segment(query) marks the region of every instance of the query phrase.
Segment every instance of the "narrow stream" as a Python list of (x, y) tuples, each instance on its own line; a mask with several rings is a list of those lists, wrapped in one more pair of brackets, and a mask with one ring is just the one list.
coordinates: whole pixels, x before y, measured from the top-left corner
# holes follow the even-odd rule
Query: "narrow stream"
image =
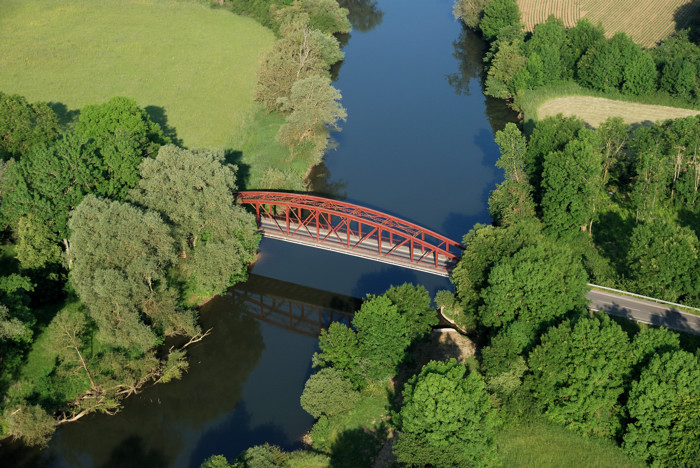
[[(118, 416), (92, 415), (60, 428), (45, 451), (17, 450), (9, 466), (92, 467), (196, 467), (211, 454), (223, 454), (232, 459), (248, 446), (268, 442), (290, 449), (301, 447), (300, 439), (314, 421), (299, 406), (299, 397), (311, 369), (311, 356), (317, 349), (317, 332), (333, 320), (349, 320), (347, 313), (357, 307), (357, 299), (407, 281), (425, 285), (431, 293), (451, 286), (445, 278), (273, 240), (262, 240), (260, 260), (254, 266), (250, 281), (209, 302), (201, 312), (203, 326), (214, 328), (211, 335), (191, 349), (190, 370), (181, 380), (151, 388), (127, 400)], [(483, 41), (461, 27), (451, 14), (452, 0), (340, 0), (350, 11), (354, 29), (345, 44), (346, 59), (338, 71), (335, 86), (341, 90), (348, 117), (342, 131), (333, 135), (336, 145), (312, 174), (314, 191), (397, 215), (458, 240), (477, 222), (489, 222), (487, 196), (503, 176), (494, 166), (498, 153), (493, 134), (516, 116), (501, 102), (485, 98), (481, 87)]]

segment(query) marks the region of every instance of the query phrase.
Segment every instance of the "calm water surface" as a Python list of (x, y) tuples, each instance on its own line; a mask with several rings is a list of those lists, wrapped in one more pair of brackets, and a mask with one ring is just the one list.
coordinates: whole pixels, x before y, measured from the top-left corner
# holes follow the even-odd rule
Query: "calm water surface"
[[(205, 327), (214, 327), (211, 335), (191, 349), (191, 370), (179, 381), (151, 388), (128, 400), (118, 416), (93, 415), (60, 428), (44, 452), (18, 452), (12, 464), (56, 467), (197, 466), (212, 453), (232, 458), (249, 446), (267, 441), (289, 449), (300, 447), (300, 439), (314, 421), (299, 406), (299, 397), (311, 369), (311, 356), (317, 349), (316, 333), (332, 320), (350, 320), (344, 313), (357, 307), (352, 298), (383, 292), (388, 286), (408, 281), (423, 284), (432, 292), (450, 287), (447, 279), (333, 253), (265, 239), (249, 282), (208, 303), (200, 313)], [(348, 117), (342, 131), (333, 135), (337, 145), (312, 173), (314, 191), (395, 214), (459, 240), (476, 222), (489, 222), (486, 197), (503, 176), (494, 166), (498, 152), (492, 135), (515, 117), (501, 102), (485, 99), (481, 90), (483, 43), (452, 18), (452, 0), (347, 0), (339, 2), (350, 9), (354, 32), (344, 40), (346, 59), (337, 72), (336, 86), (341, 90)], [(260, 319), (261, 303), (266, 308), (265, 320)]]

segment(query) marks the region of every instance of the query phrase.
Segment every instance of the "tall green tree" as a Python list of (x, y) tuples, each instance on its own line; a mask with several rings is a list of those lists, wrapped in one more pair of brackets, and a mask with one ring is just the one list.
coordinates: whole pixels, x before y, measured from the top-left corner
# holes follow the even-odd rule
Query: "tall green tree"
[(397, 308), (398, 312), (405, 317), (409, 330), (409, 337), (411, 341), (417, 340), (429, 334), (433, 326), (438, 325), (438, 317), (436, 311), (432, 306), (430, 296), (424, 286), (416, 286), (405, 282), (403, 285), (390, 287), (384, 294)]
[(192, 312), (178, 310), (173, 292), (169, 288), (167, 282), (167, 270), (176, 261), (177, 251), (169, 228), (157, 213), (142, 210), (126, 203), (112, 202), (88, 195), (72, 214), (69, 224), (72, 233), (68, 251), (68, 258), (71, 265), (70, 278), (72, 284), (98, 328), (98, 335), (101, 341), (111, 346), (134, 350), (143, 353), (155, 345), (157, 336), (152, 326), (157, 327), (164, 335), (183, 334), (195, 334), (197, 326)]
[(489, 0), (456, 0), (453, 7), (453, 13), (454, 17), (459, 19), (468, 27), (473, 30), (477, 30), (484, 13), (484, 8)]
[(654, 466), (695, 466), (700, 458), (700, 444), (697, 406), (700, 401), (700, 358), (684, 351), (677, 351), (654, 356), (646, 369), (642, 371), (639, 380), (633, 383), (626, 406), (631, 422), (627, 427), (623, 439), (623, 449), (633, 457), (644, 461)]
[(541, 344), (530, 353), (527, 364), (533, 373), (526, 379), (526, 385), (533, 393), (549, 419), (585, 435), (595, 435), (609, 438), (620, 434), (622, 427), (622, 407), (619, 400), (624, 390), (624, 379), (630, 368), (630, 343), (627, 335), (618, 324), (606, 316), (597, 316), (592, 318), (582, 318), (573, 322), (568, 320), (556, 327), (551, 328), (541, 337)]
[(520, 28), (520, 23), (521, 17), (519, 8), (515, 0), (490, 0), (484, 8), (484, 13), (479, 26), (485, 39), (490, 40), (496, 39), (504, 29), (515, 27)]
[(0, 92), (0, 160), (20, 157), (37, 145), (49, 145), (58, 138), (60, 130), (57, 116), (47, 104), (43, 103), (30, 104), (24, 97), (16, 94), (10, 95)]
[(579, 258), (565, 245), (548, 241), (542, 241), (535, 245), (524, 247), (511, 256), (502, 260), (493, 267), (488, 275), (488, 286), (480, 291), (484, 306), (480, 310), (480, 322), (489, 328), (500, 328), (516, 320), (529, 324), (532, 330), (537, 330), (567, 313), (584, 307), (587, 303), (585, 296), (587, 289), (587, 276)]
[(202, 296), (223, 292), (226, 288), (247, 277), (247, 267), (254, 259), (259, 240), (254, 218), (241, 207), (235, 204), (234, 195), (236, 189), (236, 167), (226, 163), (222, 152), (203, 150), (184, 150), (171, 145), (162, 146), (155, 158), (143, 160), (140, 167), (141, 178), (130, 194), (131, 200), (160, 214), (171, 226), (180, 254), (177, 262), (179, 271), (192, 289)]
[(10, 165), (0, 187), (2, 215), (6, 222), (15, 226), (23, 216), (31, 215), (37, 222), (49, 227), (59, 238), (68, 239), (67, 221), (70, 211), (77, 206), (87, 194), (102, 192), (105, 180), (99, 156), (77, 137), (70, 135), (66, 135), (51, 147), (40, 146), (24, 156), (20, 161)]
[(330, 84), (330, 78), (314, 75), (295, 82), (292, 87), (289, 98), (283, 97), (276, 100), (282, 109), (290, 112), (286, 123), (281, 127), (277, 138), (280, 143), (290, 147), (295, 147), (320, 136), (325, 139), (327, 135), (327, 128), (339, 130), (338, 122), (346, 119), (347, 115), (346, 111), (339, 102), (341, 98), (340, 92)]
[(395, 417), (399, 434), (393, 448), (399, 462), (419, 466), (492, 466), (497, 460), (494, 438), (496, 429), (500, 422), (487, 392), (482, 377), (452, 358), (444, 362), (432, 361), (424, 366), (419, 374), (411, 378), (404, 387), (402, 408)]
[(628, 266), (632, 289), (671, 301), (682, 301), (695, 304), (700, 300), (700, 243), (695, 233), (689, 228), (679, 226), (673, 223), (660, 219), (639, 224), (633, 229), (628, 256)]
[(596, 136), (592, 131), (579, 131), (579, 138), (570, 141), (561, 152), (551, 152), (545, 156), (542, 177), (542, 219), (549, 229), (558, 236), (570, 237), (578, 231), (586, 231), (591, 233), (593, 223), (597, 216), (596, 207), (599, 203), (602, 195), (603, 162)]
[(133, 99), (122, 97), (114, 97), (105, 103), (86, 106), (82, 109), (74, 130), (77, 137), (83, 141), (89, 141), (99, 155), (106, 174), (107, 183), (101, 188), (99, 195), (123, 201), (126, 197), (129, 189), (135, 185), (139, 178), (138, 167), (144, 158), (154, 156), (160, 146), (168, 142), (159, 125), (153, 122), (145, 111)]

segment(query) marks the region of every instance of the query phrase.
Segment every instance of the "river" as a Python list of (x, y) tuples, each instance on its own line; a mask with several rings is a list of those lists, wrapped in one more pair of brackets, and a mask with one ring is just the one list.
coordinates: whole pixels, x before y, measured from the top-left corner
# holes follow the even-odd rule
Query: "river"
[[(389, 285), (410, 282), (423, 284), (431, 293), (451, 286), (444, 278), (325, 251), (263, 239), (260, 259), (253, 268), (250, 281), (207, 303), (200, 312), (204, 328), (214, 328), (210, 336), (190, 349), (190, 371), (178, 381), (149, 388), (125, 401), (124, 409), (116, 416), (92, 415), (60, 428), (44, 451), (15, 450), (11, 465), (62, 467), (197, 467), (208, 455), (223, 454), (231, 459), (248, 446), (268, 442), (290, 449), (301, 447), (300, 439), (314, 421), (299, 406), (299, 397), (311, 370), (311, 356), (317, 349), (317, 332), (332, 320), (349, 320), (348, 314), (367, 293), (382, 293)], [(354, 31), (344, 39), (346, 59), (337, 71), (335, 86), (341, 90), (348, 117), (342, 131), (333, 134), (334, 148), (312, 173), (313, 191), (395, 214), (458, 240), (477, 222), (488, 223), (487, 196), (503, 176), (494, 166), (498, 153), (493, 134), (516, 117), (501, 102), (483, 97), (481, 80), (484, 43), (465, 29), (451, 16), (452, 0), (346, 0), (339, 2), (350, 9)]]

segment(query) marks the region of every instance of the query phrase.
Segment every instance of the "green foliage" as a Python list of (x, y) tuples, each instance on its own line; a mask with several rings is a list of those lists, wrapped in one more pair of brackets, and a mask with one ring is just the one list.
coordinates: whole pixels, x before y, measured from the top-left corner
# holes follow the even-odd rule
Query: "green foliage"
[(567, 39), (565, 47), (562, 53), (562, 59), (565, 69), (565, 77), (572, 77), (576, 72), (580, 58), (592, 47), (597, 46), (605, 41), (605, 34), (602, 25), (595, 26), (588, 20), (584, 18), (578, 20), (575, 26), (567, 31)]
[(177, 259), (175, 244), (168, 227), (157, 213), (145, 211), (125, 203), (111, 202), (88, 196), (73, 213), (69, 224), (72, 234), (67, 255), (72, 267), (70, 273), (70, 280), (81, 299), (88, 308), (91, 318), (97, 323), (99, 339), (112, 346), (133, 349), (143, 352), (155, 345), (156, 338), (151, 328), (142, 321), (141, 314), (148, 316), (166, 335), (191, 332), (195, 324), (180, 323), (180, 315), (166, 281), (166, 270)]
[(22, 404), (16, 407), (6, 408), (2, 416), (6, 430), (6, 434), (11, 435), (15, 438), (30, 446), (34, 445), (45, 446), (54, 430), (56, 424), (54, 419), (39, 406), (35, 405)]
[(300, 399), (301, 405), (304, 410), (315, 418), (319, 418), (323, 414), (330, 416), (346, 411), (354, 406), (359, 400), (360, 394), (354, 390), (351, 382), (344, 378), (340, 370), (333, 368), (323, 368), (311, 376), (307, 381)]
[(683, 301), (693, 304), (700, 300), (700, 244), (693, 230), (662, 220), (639, 223), (633, 230), (628, 257), (628, 267), (631, 273), (632, 286), (635, 290), (670, 301)]
[(489, 1), (490, 0), (456, 0), (453, 7), (453, 11), (454, 17), (461, 20), (465, 25), (471, 29), (476, 30), (481, 20), (484, 13), (484, 8)]
[(228, 460), (222, 455), (212, 455), (203, 462), (200, 466), (200, 468), (230, 468), (234, 466), (234, 465), (229, 464)]
[(555, 328), (551, 328), (541, 337), (541, 344), (531, 352), (528, 362), (532, 375), (525, 381), (549, 419), (585, 435), (594, 435), (604, 437), (614, 437), (620, 434), (622, 427), (621, 419), (622, 409), (618, 401), (623, 392), (624, 379), (630, 368), (630, 343), (627, 335), (618, 324), (606, 316), (597, 316), (592, 318), (582, 318), (573, 322), (568, 320)]
[(480, 292), (485, 305), (481, 312), (481, 322), (488, 327), (498, 328), (517, 320), (529, 324), (533, 330), (537, 330), (559, 317), (573, 310), (585, 307), (586, 303), (585, 294), (587, 290), (587, 276), (580, 261), (567, 246), (547, 241), (542, 241), (536, 245), (524, 247), (512, 256), (503, 260), (492, 268), (488, 276), (488, 286)]
[(521, 42), (518, 40), (508, 42), (498, 42), (493, 45), (499, 47), (493, 58), (488, 69), (485, 85), (485, 94), (494, 97), (504, 99), (511, 99), (516, 95), (518, 90), (514, 81), (515, 77), (525, 64), (528, 59), (521, 53)]
[(310, 27), (307, 22), (309, 17), (299, 16), (282, 28), (283, 37), (274, 43), (272, 48), (263, 58), (258, 71), (258, 85), (255, 91), (255, 98), (262, 103), (268, 111), (282, 110), (283, 106), (279, 99), (284, 98), (291, 99), (292, 88), (297, 81), (314, 76), (328, 77), (328, 67), (342, 58), (338, 43), (336, 39)]
[(287, 24), (293, 22), (301, 16), (308, 22), (309, 27), (318, 31), (328, 36), (338, 33), (350, 33), (351, 26), (347, 16), (349, 12), (346, 8), (341, 8), (336, 0), (297, 0), (288, 5), (272, 6), (271, 11), (281, 25)]
[(132, 99), (121, 97), (114, 97), (105, 103), (85, 106), (81, 111), (79, 119), (75, 127), (75, 134), (79, 139), (90, 142), (99, 155), (108, 175), (108, 182), (100, 194), (115, 199), (124, 200), (130, 188), (134, 186), (139, 178), (138, 166), (144, 158), (154, 155), (160, 146), (168, 142), (159, 125), (151, 121), (147, 113)]
[(60, 264), (62, 253), (61, 249), (57, 243), (56, 235), (46, 224), (38, 222), (34, 215), (21, 217), (18, 223), (16, 232), (17, 240), (17, 244), (16, 251), (17, 259), (23, 269), (41, 269), (53, 264)]
[(330, 79), (315, 74), (306, 78), (295, 81), (291, 89), (289, 98), (281, 97), (277, 99), (277, 104), (285, 111), (290, 113), (287, 119), (287, 123), (281, 127), (277, 138), (280, 143), (291, 148), (298, 146), (311, 139), (327, 133), (326, 127), (339, 131), (338, 122), (346, 120), (347, 114), (339, 102), (341, 98), (340, 92), (330, 84)]
[(130, 194), (131, 200), (160, 214), (173, 228), (173, 235), (179, 247), (181, 258), (177, 261), (179, 270), (188, 283), (188, 287), (205, 297), (222, 292), (228, 287), (247, 277), (247, 265), (253, 261), (259, 240), (253, 217), (235, 204), (233, 195), (236, 190), (236, 167), (225, 163), (223, 153), (204, 150), (184, 150), (171, 145), (161, 147), (156, 158), (144, 160), (140, 167), (141, 178)]
[(578, 231), (589, 231), (597, 216), (596, 205), (601, 198), (603, 169), (601, 154), (598, 149), (597, 135), (591, 131), (579, 131), (578, 138), (569, 142), (562, 151), (551, 152), (545, 155), (542, 176), (542, 220), (552, 232), (561, 237), (570, 237)]
[(314, 367), (332, 367), (342, 372), (344, 376), (353, 382), (356, 387), (361, 388), (371, 382), (381, 381), (395, 375), (399, 363), (403, 360), (406, 348), (411, 344), (411, 327), (406, 316), (401, 314), (398, 309), (386, 295), (367, 298), (352, 320), (352, 325), (356, 332), (344, 325), (336, 322), (332, 324), (327, 331), (322, 331), (319, 340), (320, 353), (315, 353), (313, 359)]
[(491, 466), (496, 460), (494, 437), (499, 421), (493, 408), (483, 380), (477, 373), (467, 371), (467, 367), (452, 359), (444, 362), (432, 361), (424, 366), (420, 373), (409, 380), (403, 390), (403, 403), (400, 411), (396, 416), (397, 427), (400, 432), (393, 449), (399, 462), (415, 465), (456, 466)]
[(483, 18), (479, 24), (479, 26), (485, 39), (492, 40), (496, 38), (500, 35), (501, 31), (507, 28), (514, 27), (521, 28), (520, 21), (521, 17), (519, 8), (515, 0), (490, 0), (484, 8)]
[(409, 337), (412, 342), (422, 338), (431, 332), (432, 327), (438, 324), (438, 318), (435, 309), (432, 307), (430, 297), (425, 287), (404, 283), (403, 285), (390, 287), (384, 294), (397, 308), (399, 313), (406, 319), (409, 330)]
[(651, 51), (657, 67), (661, 72), (659, 78), (659, 89), (672, 95), (679, 96), (686, 100), (698, 99), (700, 95), (700, 45), (696, 44), (691, 41), (687, 30), (683, 30), (668, 38)]
[(540, 60), (542, 77), (541, 81), (534, 86), (528, 86), (531, 88), (551, 83), (567, 77), (570, 73), (566, 66), (566, 59), (561, 55), (567, 51), (567, 33), (560, 19), (556, 18), (553, 14), (543, 23), (537, 25), (528, 41), (524, 43), (525, 54), (528, 58), (528, 63), (536, 57)]
[(18, 223), (22, 216), (33, 215), (38, 223), (48, 226), (62, 238), (68, 238), (68, 233), (66, 225), (70, 211), (77, 206), (87, 194), (106, 192), (106, 184), (110, 184), (105, 178), (100, 158), (84, 142), (71, 135), (66, 135), (51, 147), (40, 146), (28, 153), (17, 163), (10, 165), (0, 188), (2, 216), (5, 220), (13, 224)]
[(487, 287), (490, 272), (499, 262), (511, 256), (522, 247), (535, 242), (541, 237), (540, 228), (536, 223), (520, 223), (507, 228), (481, 225), (477, 224), (471, 231), (464, 236), (463, 243), (466, 249), (451, 275), (451, 279), (464, 314), (456, 319), (460, 326), (464, 326), (471, 322), (473, 317), (479, 317), (484, 303), (480, 292)]
[(683, 350), (659, 355), (653, 357), (647, 368), (643, 370), (638, 381), (634, 382), (630, 391), (627, 407), (631, 421), (625, 432), (623, 447), (630, 455), (654, 466), (693, 466), (700, 455), (700, 439), (698, 435), (697, 403), (700, 396), (700, 363), (699, 358)]
[(6, 94), (0, 91), (0, 160), (12, 158), (19, 158), (28, 152), (36, 145), (49, 145), (59, 136), (59, 126), (56, 114), (44, 103), (29, 104), (23, 96)]

